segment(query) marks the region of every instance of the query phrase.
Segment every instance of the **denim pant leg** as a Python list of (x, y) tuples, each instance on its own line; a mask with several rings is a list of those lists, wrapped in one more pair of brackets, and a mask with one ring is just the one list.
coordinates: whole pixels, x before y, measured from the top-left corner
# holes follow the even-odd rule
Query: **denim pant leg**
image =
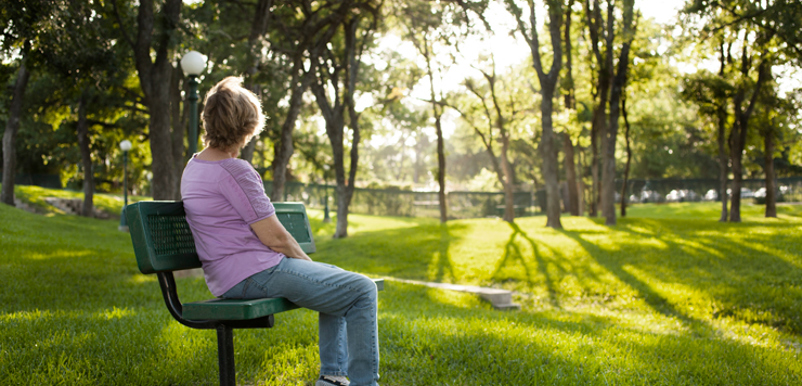
[(321, 365), (320, 370), (320, 375), (329, 375), (348, 376), (348, 346), (346, 325), (346, 321), (345, 317), (332, 315), (321, 312), (319, 314), (319, 352)]
[(224, 297), (283, 297), (302, 307), (320, 312), (320, 331), (321, 373), (332, 375), (348, 375), (353, 386), (374, 386), (378, 378), (378, 366), (379, 362), (377, 326), (377, 290), (374, 282), (362, 275), (347, 271), (328, 265), (289, 258), (285, 258), (276, 266), (250, 277), (227, 292)]

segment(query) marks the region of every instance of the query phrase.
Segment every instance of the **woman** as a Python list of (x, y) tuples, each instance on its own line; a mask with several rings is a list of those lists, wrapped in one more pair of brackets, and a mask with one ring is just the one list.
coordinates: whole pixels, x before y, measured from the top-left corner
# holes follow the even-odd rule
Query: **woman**
[(375, 385), (378, 378), (377, 290), (374, 282), (362, 275), (312, 261), (274, 215), (275, 209), (266, 195), (260, 176), (248, 162), (237, 158), (239, 152), (251, 138), (261, 131), (264, 120), (259, 101), (253, 93), (242, 87), (240, 78), (229, 77), (214, 86), (206, 96), (202, 117), (206, 147), (189, 161), (182, 175), (181, 190), (186, 216), (194, 237), (198, 255), (202, 263), (207, 286), (216, 297), (241, 298), (283, 297), (300, 306), (319, 312), (319, 344), (321, 367), (316, 386)]

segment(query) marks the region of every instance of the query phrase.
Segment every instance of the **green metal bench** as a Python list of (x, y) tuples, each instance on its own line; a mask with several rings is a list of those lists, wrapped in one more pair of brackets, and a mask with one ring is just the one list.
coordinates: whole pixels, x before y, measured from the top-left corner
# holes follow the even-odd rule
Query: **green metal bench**
[[(177, 321), (190, 328), (203, 329), (213, 329), (217, 331), (220, 385), (235, 386), (235, 372), (233, 338), (233, 329), (244, 328), (271, 328), (274, 324), (274, 314), (295, 309), (300, 307), (283, 298), (270, 298), (239, 300), (219, 298), (183, 304), (179, 300), (173, 271), (200, 268), (201, 264), (196, 253), (194, 240), (187, 222), (182, 202), (166, 201), (149, 201), (127, 205), (125, 212), (139, 269), (144, 274), (156, 274), (168, 310)], [(293, 236), (307, 254), (315, 253), (316, 249), (305, 208), (302, 203), (274, 203), (278, 219)], [(383, 280), (377, 278), (376, 283), (379, 290), (383, 290)]]

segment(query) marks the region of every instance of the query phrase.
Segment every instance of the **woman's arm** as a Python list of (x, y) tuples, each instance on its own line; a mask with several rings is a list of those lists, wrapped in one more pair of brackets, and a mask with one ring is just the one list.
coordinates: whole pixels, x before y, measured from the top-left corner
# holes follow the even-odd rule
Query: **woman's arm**
[(304, 260), (313, 261), (301, 248), (297, 242), (278, 220), (276, 214), (267, 218), (258, 221), (250, 225), (253, 230), (262, 243), (275, 251), (290, 257)]

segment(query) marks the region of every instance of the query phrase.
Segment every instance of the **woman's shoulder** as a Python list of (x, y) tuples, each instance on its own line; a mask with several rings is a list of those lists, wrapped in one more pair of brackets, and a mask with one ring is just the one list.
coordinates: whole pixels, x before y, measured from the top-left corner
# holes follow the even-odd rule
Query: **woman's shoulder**
[(248, 161), (237, 158), (231, 158), (219, 162), (220, 167), (228, 173), (233, 179), (241, 184), (246, 181), (252, 181), (261, 184), (261, 178), (252, 165)]

